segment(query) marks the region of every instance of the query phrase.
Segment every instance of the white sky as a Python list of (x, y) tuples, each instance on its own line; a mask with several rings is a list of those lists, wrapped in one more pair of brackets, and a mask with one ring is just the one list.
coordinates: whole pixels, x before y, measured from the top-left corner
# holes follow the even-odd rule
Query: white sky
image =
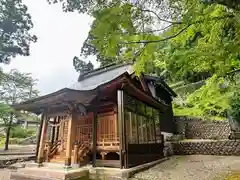
[[(33, 73), (32, 74), (34, 78), (38, 79), (37, 89), (41, 91), (41, 95), (53, 92), (70, 85), (77, 81), (78, 75), (73, 66), (72, 60), (75, 55), (79, 55), (82, 44), (86, 38), (90, 28), (91, 20), (90, 16), (73, 13), (63, 13), (60, 4), (54, 5), (49, 5), (46, 0), (25, 0), (23, 1), (28, 7), (29, 13), (31, 14), (34, 25), (32, 31), (38, 38), (37, 43), (31, 44), (31, 55), (28, 57), (19, 56), (11, 61), (10, 65), (4, 65), (4, 70), (8, 71), (11, 69), (17, 69), (23, 72)], [(97, 64), (94, 57), (90, 58), (95, 67)]]

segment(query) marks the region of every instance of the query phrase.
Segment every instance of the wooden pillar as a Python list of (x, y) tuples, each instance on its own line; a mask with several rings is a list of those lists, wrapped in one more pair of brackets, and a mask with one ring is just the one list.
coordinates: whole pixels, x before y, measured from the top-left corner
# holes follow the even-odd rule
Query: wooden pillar
[(55, 140), (55, 135), (56, 129), (55, 125), (56, 123), (56, 118), (58, 117), (54, 117), (53, 125), (54, 125), (53, 127), (52, 125), (52, 130), (51, 134), (52, 132), (51, 137), (51, 143), (53, 144)]
[(45, 115), (44, 114), (44, 118), (42, 127), (41, 136), (39, 144), (38, 159), (38, 163), (41, 164), (43, 162), (44, 158), (44, 152), (45, 142), (47, 135), (48, 118), (46, 115)]
[(55, 127), (56, 129), (55, 130), (54, 141), (55, 143), (58, 139), (59, 133), (59, 127), (60, 129), (59, 123), (60, 123), (59, 119), (60, 119), (58, 115), (56, 118), (56, 123), (59, 125)]
[(65, 165), (66, 167), (70, 167), (71, 166), (71, 162), (72, 148), (73, 141), (72, 136), (73, 138), (72, 134), (73, 128), (73, 118), (75, 113), (74, 112), (73, 110), (71, 113), (71, 115), (68, 121), (68, 132), (67, 136), (66, 149), (66, 154)]
[(93, 125), (92, 130), (92, 156), (93, 154), (92, 161), (92, 166), (95, 167), (96, 167), (96, 161), (97, 145), (97, 115), (96, 106), (94, 109), (94, 113), (92, 127)]
[(115, 130), (115, 141), (118, 141), (120, 139), (118, 138), (119, 136), (118, 132), (119, 134), (118, 127), (117, 114), (117, 106), (115, 106), (114, 109), (114, 116)]
[(156, 121), (156, 118), (155, 120), (157, 113), (156, 115), (156, 111), (157, 110), (153, 109), (153, 118), (154, 116), (153, 120), (154, 132), (154, 139), (155, 143), (157, 143), (157, 139), (156, 130), (156, 123), (155, 125)]
[(117, 95), (118, 111), (118, 115), (119, 131), (120, 148), (120, 167), (123, 168), (125, 164), (125, 158), (124, 158), (126, 153), (125, 151), (125, 147), (124, 134), (123, 136), (124, 130), (124, 114), (123, 97), (123, 92), (122, 90), (118, 90)]
[(40, 126), (37, 133), (37, 138), (36, 153), (36, 157), (35, 162), (39, 161), (38, 160), (38, 157), (37, 159), (38, 155), (40, 142), (41, 138), (43, 125), (44, 119), (44, 113), (43, 115), (42, 113), (41, 118)]
[(79, 163), (78, 160), (78, 156), (79, 146), (80, 145), (76, 144), (74, 146), (74, 155), (73, 162), (74, 164), (78, 164)]

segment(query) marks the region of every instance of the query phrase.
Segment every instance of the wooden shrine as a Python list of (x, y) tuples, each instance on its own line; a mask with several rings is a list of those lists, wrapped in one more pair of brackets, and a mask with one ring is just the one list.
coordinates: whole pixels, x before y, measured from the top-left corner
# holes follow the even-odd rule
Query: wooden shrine
[[(161, 114), (170, 106), (152, 95), (144, 79), (137, 76), (133, 72), (129, 72), (121, 66), (111, 70), (111, 75), (108, 70), (104, 69), (101, 73), (95, 71), (90, 74), (85, 74), (85, 78), (80, 78), (76, 85), (70, 88), (65, 88), (59, 91), (25, 102), (19, 104), (13, 105), (14, 109), (27, 111), (42, 115), (41, 126), (41, 132), (39, 135), (37, 147), (37, 161), (40, 165), (42, 162), (61, 163), (68, 167), (71, 166), (80, 166), (91, 163), (94, 167), (99, 166), (127, 168), (156, 160), (163, 157), (163, 136), (157, 132), (159, 122), (161, 122)], [(93, 82), (94, 78), (98, 79)]]

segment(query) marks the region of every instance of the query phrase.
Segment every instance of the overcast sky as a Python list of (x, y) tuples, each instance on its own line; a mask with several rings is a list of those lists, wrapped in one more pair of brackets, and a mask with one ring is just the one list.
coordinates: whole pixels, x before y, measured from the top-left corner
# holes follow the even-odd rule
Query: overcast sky
[[(23, 72), (32, 73), (34, 78), (38, 79), (37, 87), (40, 91), (42, 95), (55, 91), (68, 86), (77, 81), (78, 73), (73, 69), (72, 60), (75, 55), (79, 55), (82, 44), (86, 38), (91, 25), (91, 18), (86, 15), (80, 15), (76, 13), (66, 13), (62, 12), (61, 5), (51, 5), (47, 4), (47, 0), (25, 0), (23, 1), (28, 7), (30, 15), (31, 14), (34, 25), (32, 31), (38, 38), (38, 42), (34, 44), (31, 44), (31, 55), (28, 57), (17, 57), (11, 61), (10, 65), (5, 65), (4, 70), (8, 71), (11, 69), (17, 69)], [(94, 56), (90, 59), (95, 66), (97, 66)]]

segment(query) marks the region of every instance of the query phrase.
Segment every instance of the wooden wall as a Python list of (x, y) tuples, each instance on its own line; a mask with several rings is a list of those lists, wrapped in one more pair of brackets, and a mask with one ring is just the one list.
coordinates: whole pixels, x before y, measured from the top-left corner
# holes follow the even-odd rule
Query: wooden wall
[(128, 168), (139, 165), (157, 160), (164, 157), (163, 152), (164, 144), (162, 143), (153, 143), (151, 144), (128, 144), (127, 149), (127, 160)]
[[(116, 141), (118, 141), (119, 135), (118, 137), (118, 132), (117, 127), (118, 129), (117, 121), (116, 112), (112, 111), (111, 112), (99, 113), (98, 115), (97, 136), (97, 143)], [(73, 135), (73, 141), (81, 143), (92, 143), (92, 133), (93, 113), (91, 112), (86, 115), (88, 116), (79, 116), (79, 119), (75, 122), (74, 123), (76, 130), (76, 131)], [(61, 138), (64, 142), (64, 147), (66, 147), (65, 144), (67, 141), (68, 121), (68, 119), (63, 119), (61, 123), (60, 132), (60, 136)]]

